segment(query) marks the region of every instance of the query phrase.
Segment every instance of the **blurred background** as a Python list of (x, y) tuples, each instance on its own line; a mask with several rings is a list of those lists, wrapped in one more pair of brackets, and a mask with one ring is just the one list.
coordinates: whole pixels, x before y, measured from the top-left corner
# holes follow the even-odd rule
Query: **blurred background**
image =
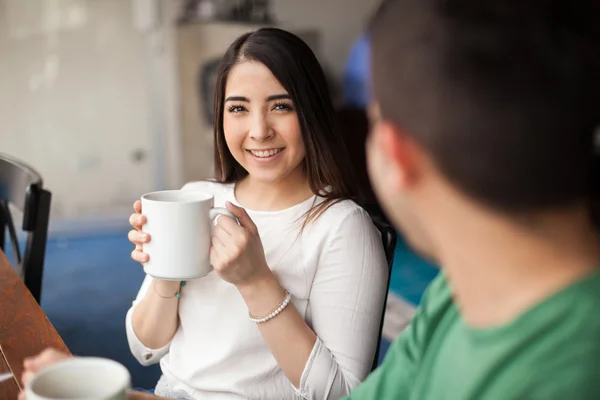
[[(133, 202), (146, 192), (181, 187), (185, 182), (212, 177), (212, 101), (216, 68), (226, 48), (239, 35), (263, 26), (275, 26), (292, 31), (304, 39), (318, 56), (329, 79), (330, 89), (357, 168), (364, 171), (364, 139), (368, 130), (364, 109), (368, 100), (368, 44), (362, 33), (378, 0), (0, 0), (0, 151), (31, 164), (44, 178), (44, 186), (53, 194), (41, 305), (73, 354), (109, 356), (130, 367), (135, 386), (154, 387), (159, 372), (157, 367), (141, 368), (130, 355), (125, 336), (124, 316), (144, 277), (140, 266), (128, 258), (132, 248), (126, 237)], [(435, 268), (412, 253), (400, 239), (397, 247), (382, 346), (384, 351), (410, 317), (426, 285), (436, 274)]]

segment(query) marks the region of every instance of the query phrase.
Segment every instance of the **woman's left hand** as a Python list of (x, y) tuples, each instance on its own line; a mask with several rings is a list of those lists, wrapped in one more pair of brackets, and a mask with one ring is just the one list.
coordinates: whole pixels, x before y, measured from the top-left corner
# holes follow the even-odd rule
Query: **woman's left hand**
[(221, 278), (237, 286), (250, 284), (268, 276), (272, 273), (267, 264), (262, 244), (257, 227), (243, 208), (234, 205), (228, 202), (225, 207), (238, 219), (239, 224), (229, 216), (221, 215), (218, 219), (213, 233), (210, 254), (210, 260), (213, 267)]

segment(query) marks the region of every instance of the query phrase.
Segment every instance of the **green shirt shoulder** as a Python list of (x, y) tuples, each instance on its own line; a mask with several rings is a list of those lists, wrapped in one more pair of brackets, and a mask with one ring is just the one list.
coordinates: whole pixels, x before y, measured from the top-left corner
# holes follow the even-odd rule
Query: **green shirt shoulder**
[(595, 274), (560, 291), (524, 313), (508, 324), (490, 329), (473, 329), (465, 324), (452, 300), (452, 290), (442, 272), (431, 284), (424, 295), (422, 303), (410, 324), (390, 348), (382, 365), (351, 393), (350, 399), (493, 399), (600, 399), (600, 368), (595, 366), (600, 356), (600, 273)]
[(357, 387), (347, 399), (409, 399), (412, 391), (413, 380), (419, 369), (420, 361), (433, 334), (434, 324), (443, 323), (444, 318), (449, 319), (456, 311), (451, 311), (454, 307), (451, 296), (451, 291), (442, 272), (430, 284), (423, 295), (422, 300), (411, 322), (397, 339), (391, 345), (381, 366), (374, 371), (362, 384)]

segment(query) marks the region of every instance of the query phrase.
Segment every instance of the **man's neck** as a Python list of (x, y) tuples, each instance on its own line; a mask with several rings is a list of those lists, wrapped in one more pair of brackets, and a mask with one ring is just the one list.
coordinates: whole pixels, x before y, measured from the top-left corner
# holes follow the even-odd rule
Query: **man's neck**
[(542, 216), (536, 220), (536, 228), (529, 227), (526, 222), (521, 224), (500, 216), (491, 214), (481, 209), (474, 213), (470, 210), (463, 214), (455, 209), (447, 216), (451, 221), (440, 222), (434, 232), (438, 257), (453, 288), (455, 301), (463, 317), (469, 326), (482, 328), (496, 326), (509, 322), (530, 308), (557, 292), (593, 273), (600, 264), (600, 240), (583, 207), (565, 213)]

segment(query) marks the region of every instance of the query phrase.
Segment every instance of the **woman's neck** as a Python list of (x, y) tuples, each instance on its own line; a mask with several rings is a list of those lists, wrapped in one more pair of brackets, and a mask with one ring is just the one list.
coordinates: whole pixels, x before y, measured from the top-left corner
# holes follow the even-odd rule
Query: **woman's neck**
[(282, 180), (277, 182), (267, 182), (254, 179), (249, 175), (235, 185), (235, 197), (242, 207), (258, 211), (277, 211), (285, 209), (301, 203), (314, 195), (312, 192), (307, 178), (303, 174), (298, 176), (289, 176)]

